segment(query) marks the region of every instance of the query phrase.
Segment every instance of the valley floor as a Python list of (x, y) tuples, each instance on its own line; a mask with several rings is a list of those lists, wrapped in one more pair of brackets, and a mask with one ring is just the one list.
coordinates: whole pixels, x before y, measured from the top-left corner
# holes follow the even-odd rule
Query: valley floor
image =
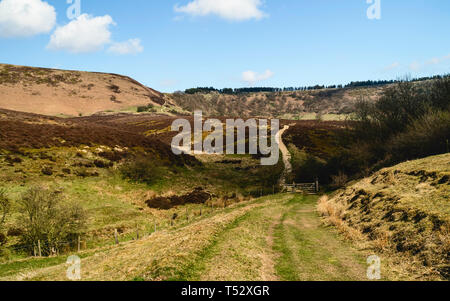
[[(335, 229), (323, 225), (316, 211), (317, 197), (282, 194), (234, 205), (225, 209), (217, 209), (206, 213), (201, 217), (177, 228), (163, 230), (140, 240), (107, 247), (79, 255), (82, 259), (81, 266), (82, 280), (269, 280), (345, 280), (366, 281), (366, 254), (342, 240)], [(20, 274), (9, 273), (3, 280), (66, 280), (67, 266), (64, 259), (50, 258), (47, 263), (31, 264), (28, 270), (21, 267)], [(36, 262), (43, 259), (30, 259)], [(7, 264), (1, 268), (8, 268)]]

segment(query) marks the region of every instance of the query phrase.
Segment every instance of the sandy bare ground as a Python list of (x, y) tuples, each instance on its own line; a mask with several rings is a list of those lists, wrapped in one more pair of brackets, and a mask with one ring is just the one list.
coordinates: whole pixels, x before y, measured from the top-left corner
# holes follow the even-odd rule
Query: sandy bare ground
[(281, 152), (282, 152), (284, 167), (285, 165), (285, 170), (282, 177), (280, 181), (281, 186), (282, 185), (286, 184), (286, 176), (290, 173), (292, 172), (291, 155), (287, 147), (284, 143), (282, 138), (284, 133), (291, 127), (286, 125), (283, 129), (279, 131), (277, 135), (277, 139), (279, 146)]

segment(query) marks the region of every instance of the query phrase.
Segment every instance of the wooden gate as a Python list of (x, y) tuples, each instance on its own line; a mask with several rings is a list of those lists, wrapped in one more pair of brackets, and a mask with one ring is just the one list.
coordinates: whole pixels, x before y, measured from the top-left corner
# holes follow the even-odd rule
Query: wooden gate
[(284, 184), (284, 191), (289, 192), (295, 193), (312, 194), (317, 194), (319, 191), (319, 182), (317, 181), (313, 183), (302, 183)]

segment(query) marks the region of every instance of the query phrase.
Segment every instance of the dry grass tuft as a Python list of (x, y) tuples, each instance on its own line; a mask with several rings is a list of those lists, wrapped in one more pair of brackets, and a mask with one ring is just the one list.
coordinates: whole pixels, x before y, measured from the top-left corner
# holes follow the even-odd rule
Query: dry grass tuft
[(450, 264), (448, 258), (450, 247), (450, 216), (448, 179), (450, 172), (450, 154), (447, 154), (404, 163), (391, 168), (384, 169), (374, 175), (338, 192), (331, 199), (326, 196), (320, 198), (316, 209), (325, 219), (326, 223), (333, 225), (348, 238), (368, 244), (370, 248), (380, 254), (385, 254), (389, 261), (396, 262), (397, 266), (401, 266), (399, 274), (407, 274), (416, 275), (418, 279), (450, 279)]

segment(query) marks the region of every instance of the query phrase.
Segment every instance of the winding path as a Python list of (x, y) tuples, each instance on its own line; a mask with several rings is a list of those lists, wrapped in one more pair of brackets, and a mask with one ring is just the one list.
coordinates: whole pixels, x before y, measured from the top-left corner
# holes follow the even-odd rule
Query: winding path
[(282, 138), (283, 134), (291, 127), (286, 125), (283, 129), (278, 132), (277, 137), (276, 136), (279, 146), (279, 148), (282, 153), (284, 166), (285, 166), (285, 169), (282, 176), (280, 180), (280, 184), (282, 185), (286, 184), (286, 178), (288, 174), (292, 172), (291, 155), (287, 147), (284, 143)]

